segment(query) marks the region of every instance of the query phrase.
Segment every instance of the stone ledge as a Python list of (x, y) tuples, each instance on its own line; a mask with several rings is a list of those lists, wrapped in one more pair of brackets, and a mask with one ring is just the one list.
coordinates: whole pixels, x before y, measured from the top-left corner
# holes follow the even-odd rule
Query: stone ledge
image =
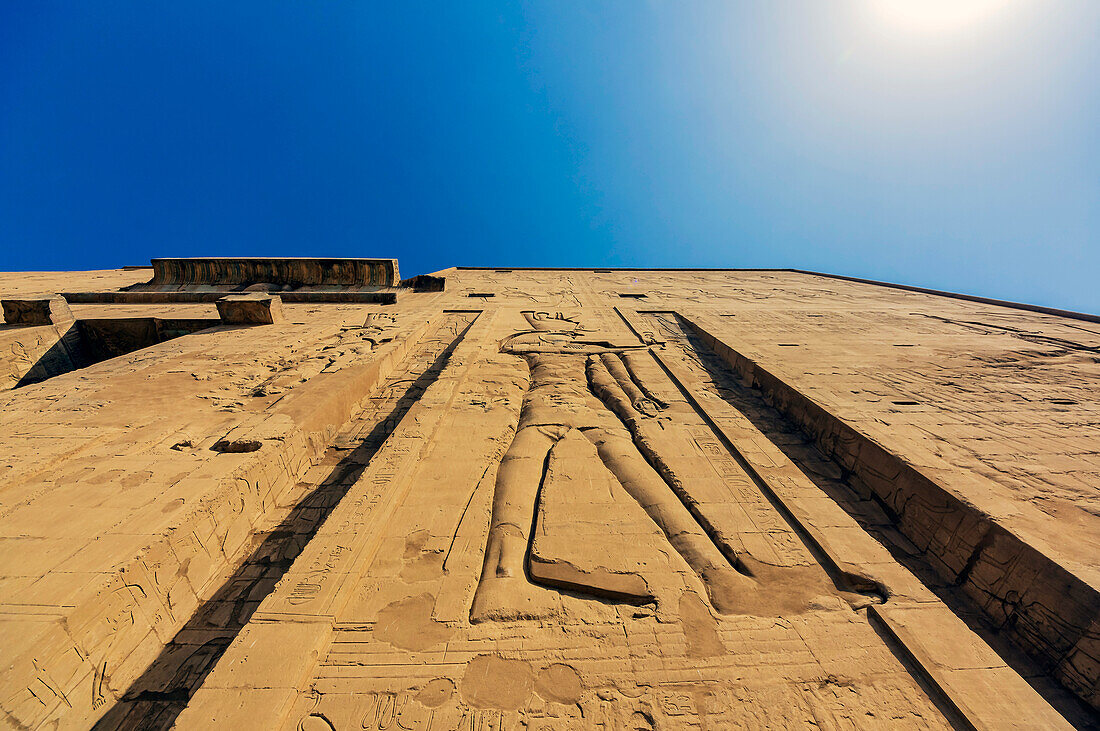
[[(225, 289), (214, 291), (115, 291), (93, 292), (66, 292), (62, 295), (69, 304), (170, 304), (213, 303), (230, 294)], [(355, 290), (296, 290), (276, 292), (284, 303), (326, 303), (379, 304), (388, 305), (397, 303), (397, 292), (390, 290), (373, 291)]]

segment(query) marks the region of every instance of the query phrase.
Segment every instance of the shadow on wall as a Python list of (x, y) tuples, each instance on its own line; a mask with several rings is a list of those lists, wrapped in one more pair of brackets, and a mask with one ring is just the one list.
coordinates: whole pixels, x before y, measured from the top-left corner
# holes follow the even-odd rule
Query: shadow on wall
[(130, 687), (94, 728), (103, 731), (117, 731), (135, 729), (169, 729), (234, 639), (240, 633), (264, 598), (268, 595), (364, 470), (403, 416), (440, 374), (457, 344), (457, 340), (448, 347), (415, 380), (410, 381), (390, 412), (379, 420), (368, 435), (352, 450), (335, 460), (342, 450), (331, 448), (321, 464), (332, 464), (329, 475), (296, 502), (286, 519), (271, 530), (253, 536), (254, 550), (239, 568), (221, 585), (210, 599), (202, 603), (158, 657)]
[(217, 319), (120, 318), (78, 320), (72, 323), (66, 332), (43, 354), (12, 388), (18, 388), (47, 380), (54, 377), (192, 333), (223, 324)]
[[(904, 533), (903, 521), (892, 504), (867, 487), (859, 477), (862, 465), (846, 466), (838, 461), (821, 439), (792, 416), (790, 405), (769, 395), (757, 379), (749, 380), (736, 371), (708, 344), (705, 333), (678, 315), (656, 318), (668, 338), (690, 345), (691, 352), (698, 353), (697, 365), (706, 373), (720, 397), (744, 416), (812, 481), (844, 510), (869, 534), (881, 543), (896, 561), (910, 571), (979, 636), (993, 648), (1004, 662), (1026, 679), (1046, 701), (1074, 724), (1084, 728), (1096, 727), (1087, 719), (1095, 718), (1095, 711), (1054, 673), (1048, 659), (1030, 654), (1014, 634), (1011, 618), (998, 624), (965, 588), (967, 572), (957, 577), (945, 576), (940, 568), (944, 563), (932, 547), (922, 552)], [(974, 556), (984, 550), (985, 544), (979, 543)]]

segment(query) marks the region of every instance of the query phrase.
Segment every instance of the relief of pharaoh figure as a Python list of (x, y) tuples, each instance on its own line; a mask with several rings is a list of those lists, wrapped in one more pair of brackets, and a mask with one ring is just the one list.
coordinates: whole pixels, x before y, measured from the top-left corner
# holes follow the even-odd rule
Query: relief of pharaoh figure
[(471, 612), (471, 620), (538, 618), (550, 613), (546, 591), (532, 584), (568, 589), (581, 594), (639, 602), (652, 601), (652, 596), (619, 577), (585, 575), (542, 577), (533, 572), (530, 557), (532, 533), (540, 490), (552, 450), (567, 438), (579, 433), (593, 445), (600, 461), (659, 528), (669, 543), (700, 578), (714, 608), (721, 613), (733, 613), (739, 596), (756, 589), (756, 581), (737, 570), (709, 537), (655, 467), (661, 464), (646, 426), (666, 406), (643, 386), (631, 365), (634, 358), (649, 356), (644, 345), (619, 345), (595, 338), (575, 321), (560, 314), (523, 313), (532, 329), (506, 338), (501, 350), (524, 358), (530, 369), (530, 386), (525, 396), (516, 433), (498, 469), (484, 564)]

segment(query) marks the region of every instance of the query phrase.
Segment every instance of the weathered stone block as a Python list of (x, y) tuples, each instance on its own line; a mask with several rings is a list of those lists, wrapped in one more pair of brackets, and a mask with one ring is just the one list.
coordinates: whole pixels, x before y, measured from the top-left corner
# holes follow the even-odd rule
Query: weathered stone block
[(271, 324), (283, 321), (282, 302), (278, 296), (262, 294), (247, 294), (243, 295), (232, 295), (221, 298), (215, 303), (223, 323), (229, 325), (256, 325)]
[(0, 303), (3, 309), (5, 322), (10, 325), (40, 325), (61, 324), (72, 322), (74, 318), (66, 301), (61, 296), (43, 296), (34, 298), (20, 299), (3, 299)]
[(410, 288), (417, 292), (441, 292), (445, 290), (446, 278), (437, 276), (427, 275), (418, 275), (411, 278), (407, 279), (401, 281), (401, 287)]

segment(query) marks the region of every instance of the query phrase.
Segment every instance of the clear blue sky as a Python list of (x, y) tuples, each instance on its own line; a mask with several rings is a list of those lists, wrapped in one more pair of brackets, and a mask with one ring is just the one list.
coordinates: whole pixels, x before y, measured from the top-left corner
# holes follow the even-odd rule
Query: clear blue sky
[(1098, 0), (789, 0), (742, 2), (282, 2), (52, 2), (4, 2), (0, 11), (0, 269), (76, 269), (143, 263), (153, 256), (242, 255), (397, 256), (405, 276), (455, 265), (796, 267), (888, 280), (1095, 312), (1100, 311), (1100, 6)]

